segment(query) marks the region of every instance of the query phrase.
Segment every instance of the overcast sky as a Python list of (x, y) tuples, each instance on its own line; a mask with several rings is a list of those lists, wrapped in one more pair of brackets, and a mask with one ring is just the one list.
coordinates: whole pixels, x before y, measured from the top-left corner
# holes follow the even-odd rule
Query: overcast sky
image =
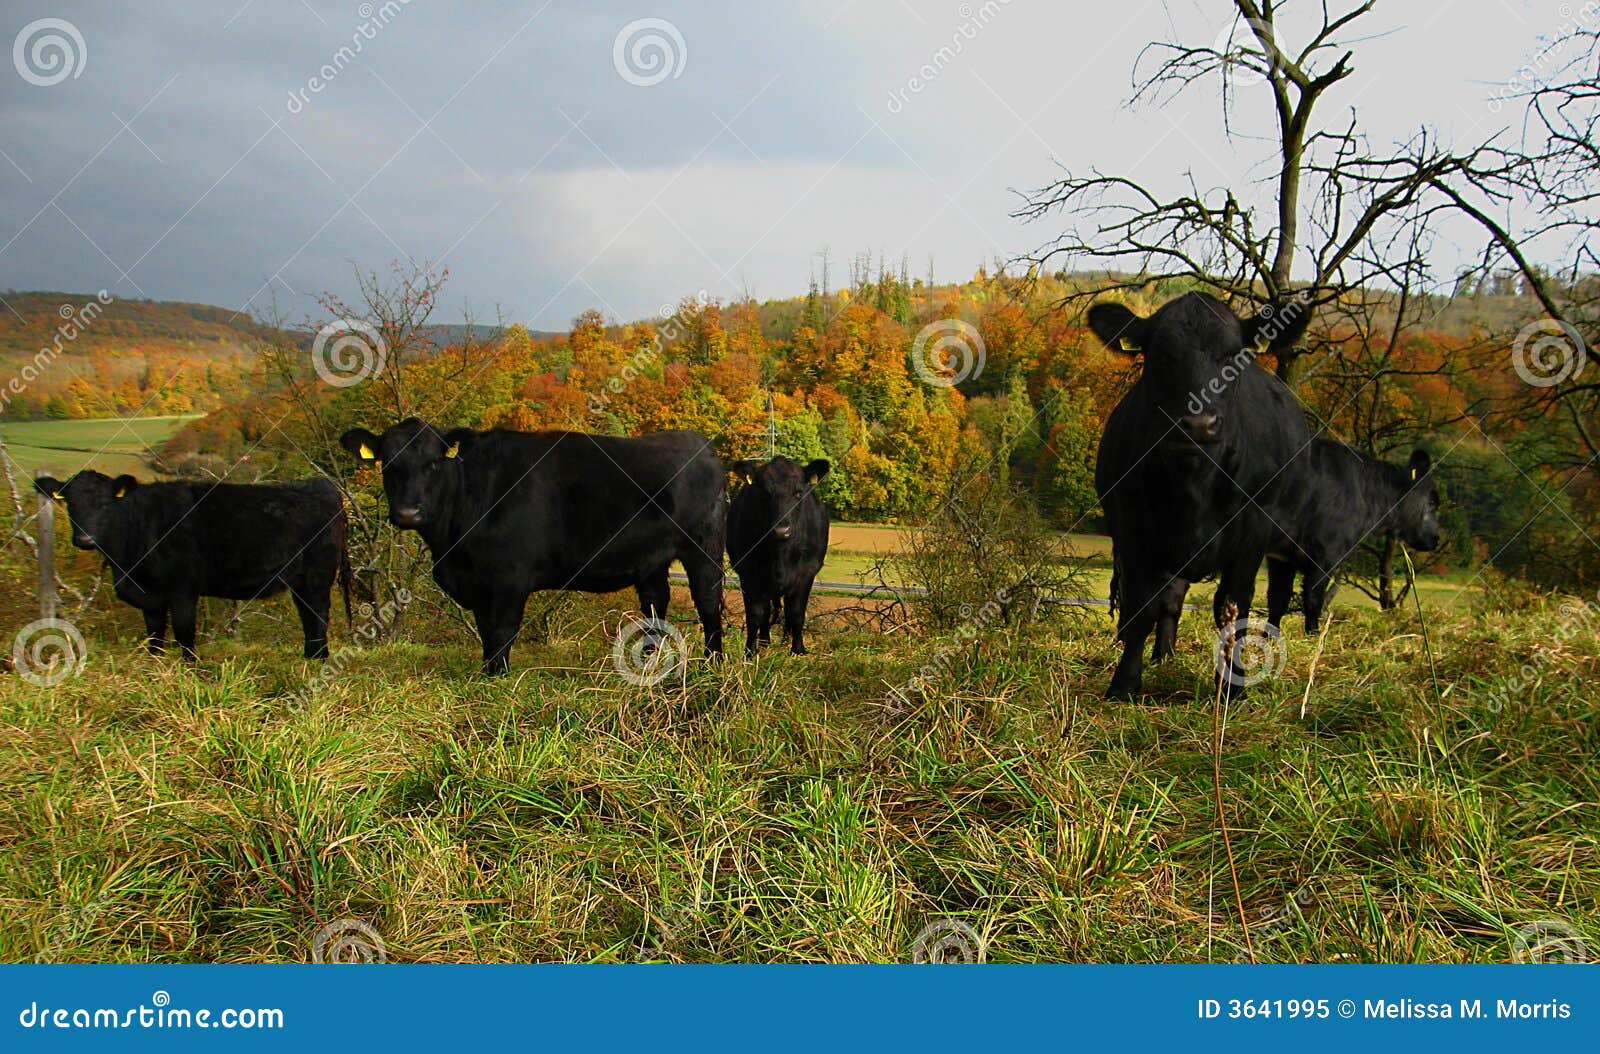
[[(815, 252), (831, 249), (837, 286), (854, 251), (910, 256), (912, 274), (965, 279), (982, 261), (1034, 249), (1052, 230), (1011, 219), (1016, 193), (1051, 180), (1059, 165), (1140, 174), (1161, 185), (1245, 186), (1265, 175), (1263, 142), (1224, 139), (1214, 83), (1161, 108), (1126, 109), (1134, 61), (1150, 39), (1212, 40), (1229, 26), (1227, 0), (1125, 0), (1121, 2), (853, 0), (772, 3), (540, 2), (514, 5), (277, 0), (142, 4), (2, 0), (0, 37), (15, 44), (0, 89), (0, 288), (69, 290), (206, 302), (259, 313), (275, 298), (293, 322), (312, 315), (312, 293), (351, 290), (351, 262), (382, 270), (395, 257), (448, 265), (447, 322), (468, 302), (478, 313), (557, 329), (591, 306), (615, 320), (642, 317), (687, 294), (782, 296), (803, 292)], [(1374, 139), (1387, 143), (1426, 123), (1456, 143), (1483, 137), (1515, 116), (1491, 111), (1488, 100), (1569, 13), (1568, 5), (1544, 0), (1383, 0), (1361, 25), (1382, 35), (1358, 45), (1357, 72), (1325, 105), (1356, 105)], [(1271, 94), (1248, 86), (1238, 94), (1242, 130), (1263, 129)], [(955, 39), (961, 51), (917, 91), (909, 80)]]

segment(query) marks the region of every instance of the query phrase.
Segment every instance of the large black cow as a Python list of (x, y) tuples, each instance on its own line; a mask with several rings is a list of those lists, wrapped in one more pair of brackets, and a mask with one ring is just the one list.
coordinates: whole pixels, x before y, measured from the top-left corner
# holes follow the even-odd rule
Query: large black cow
[(1142, 375), (1111, 413), (1098, 451), (1095, 484), (1114, 544), (1119, 611), (1118, 635), (1124, 649), (1107, 693), (1110, 698), (1130, 698), (1142, 688), (1142, 644), (1155, 629), (1154, 660), (1171, 655), (1188, 585), (1217, 574), (1221, 579), (1214, 610), (1219, 627), (1229, 600), (1247, 618), (1261, 561), (1274, 536), (1273, 511), (1298, 507), (1299, 475), (1285, 470), (1310, 439), (1302, 409), (1287, 387), (1253, 361), (1257, 350), (1282, 350), (1298, 340), (1309, 320), (1309, 309), (1299, 301), (1271, 307), (1244, 321), (1212, 296), (1192, 292), (1168, 303), (1147, 319), (1117, 303), (1097, 303), (1088, 312), (1088, 325), (1112, 351), (1143, 357)]
[(734, 470), (746, 483), (732, 501), (728, 519), (728, 554), (739, 579), (745, 608), (748, 653), (754, 654), (759, 644), (769, 643), (771, 628), (782, 614), (793, 654), (805, 654), (803, 628), (812, 585), (824, 562), (829, 538), (829, 515), (813, 488), (830, 470), (826, 459), (815, 459), (803, 467), (781, 455), (765, 463), (747, 460), (735, 463)]
[(633, 586), (647, 619), (664, 619), (670, 597), (668, 567), (675, 558), (683, 563), (710, 654), (720, 653), (725, 512), (725, 472), (708, 439), (694, 432), (673, 431), (626, 438), (560, 431), (536, 432), (453, 430), (442, 432), (412, 417), (377, 435), (360, 427), (344, 433), (340, 444), (364, 461), (379, 461), (392, 524), (419, 532), (433, 556), (433, 576), (446, 594), (473, 613), (481, 636), (484, 673), (504, 673), (530, 592), (555, 588), (604, 594)]
[(1299, 513), (1282, 524), (1286, 533), (1268, 551), (1268, 622), (1279, 626), (1291, 602), (1296, 573), (1303, 575), (1303, 604), (1307, 632), (1317, 633), (1330, 580), (1339, 567), (1363, 540), (1374, 535), (1395, 535), (1414, 548), (1426, 551), (1436, 549), (1442, 536), (1437, 516), (1439, 497), (1431, 472), (1431, 459), (1424, 450), (1415, 450), (1406, 466), (1394, 465), (1371, 458), (1335, 440), (1317, 438), (1297, 463), (1297, 470), (1307, 473), (1308, 481)]
[(346, 546), (346, 516), (338, 489), (327, 479), (251, 485), (188, 481), (142, 484), (129, 475), (113, 478), (87, 470), (62, 483), (47, 476), (36, 481), (38, 490), (66, 504), (76, 548), (100, 551), (111, 570), (116, 596), (144, 613), (149, 651), (163, 653), (169, 614), (173, 632), (185, 658), (194, 659), (197, 599), (204, 596), (247, 601), (289, 591), (301, 621), (306, 658), (326, 659), (330, 592), (336, 580), (342, 585), (347, 618), (350, 605), (350, 575)]

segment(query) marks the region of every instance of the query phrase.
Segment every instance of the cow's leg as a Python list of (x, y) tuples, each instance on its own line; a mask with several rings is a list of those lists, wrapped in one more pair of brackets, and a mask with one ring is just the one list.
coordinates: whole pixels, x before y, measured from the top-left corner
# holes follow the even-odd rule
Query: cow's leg
[(327, 642), (329, 611), (329, 594), (327, 586), (319, 591), (302, 583), (302, 588), (290, 587), (290, 593), (302, 626), (304, 639), (304, 657), (313, 660), (327, 659), (329, 652)]
[(196, 632), (196, 617), (197, 597), (173, 597), (170, 605), (173, 634), (180, 647), (183, 658), (191, 662), (196, 660), (195, 644)]
[(1317, 634), (1320, 629), (1327, 595), (1332, 577), (1331, 573), (1319, 570), (1306, 574), (1304, 581), (1304, 602), (1306, 630), (1308, 634)]
[(792, 653), (799, 656), (808, 653), (803, 640), (803, 630), (812, 582), (808, 579), (784, 597), (785, 631), (789, 639)]
[(167, 625), (167, 610), (164, 604), (160, 606), (144, 609), (143, 613), (146, 630), (146, 646), (151, 655), (159, 655), (165, 654), (165, 637)]
[(647, 653), (653, 653), (659, 646), (659, 625), (665, 621), (670, 600), (670, 585), (667, 565), (649, 574), (635, 585), (641, 611), (647, 621)]
[(641, 611), (647, 620), (665, 620), (670, 600), (670, 585), (668, 575), (668, 566), (663, 566), (657, 571), (651, 573), (635, 585)]
[(755, 589), (746, 589), (743, 594), (744, 598), (746, 630), (746, 653), (750, 656), (755, 656), (763, 637), (769, 637), (769, 612), (772, 601), (765, 593)]
[(1155, 631), (1155, 640), (1152, 652), (1152, 661), (1159, 662), (1174, 654), (1177, 630), (1189, 584), (1186, 580), (1173, 576), (1160, 592), (1157, 604)]
[(1281, 629), (1283, 619), (1292, 603), (1296, 566), (1288, 557), (1269, 557), (1267, 561), (1268, 581), (1268, 623)]
[(784, 619), (785, 599), (782, 593), (776, 593), (771, 595), (765, 619), (761, 629), (759, 642), (761, 646), (767, 646), (771, 644), (771, 629)]
[[(1223, 568), (1214, 604), (1214, 615), (1219, 632), (1229, 632), (1225, 627), (1226, 607), (1230, 600), (1237, 608), (1232, 630), (1236, 644), (1250, 634), (1250, 611), (1253, 603), (1256, 579), (1264, 554), (1255, 551), (1246, 558), (1238, 559)], [(1243, 698), (1246, 692), (1242, 681), (1248, 672), (1237, 667), (1234, 655), (1229, 655), (1230, 669), (1225, 694), (1233, 698)], [(1223, 672), (1219, 669), (1217, 676), (1223, 681)]]
[(511, 646), (520, 630), (528, 594), (497, 593), (490, 596), (474, 613), (482, 644), (482, 673), (487, 676), (502, 675), (508, 670)]
[(1120, 606), (1117, 636), (1123, 645), (1123, 651), (1106, 694), (1108, 699), (1131, 699), (1140, 692), (1142, 684), (1143, 648), (1155, 624), (1161, 591), (1167, 580), (1163, 576), (1131, 573), (1125, 568), (1119, 579)]
[(692, 544), (680, 557), (688, 577), (690, 591), (704, 632), (707, 654), (713, 657), (722, 652), (722, 620), (723, 592), (722, 541), (719, 533), (706, 548)]

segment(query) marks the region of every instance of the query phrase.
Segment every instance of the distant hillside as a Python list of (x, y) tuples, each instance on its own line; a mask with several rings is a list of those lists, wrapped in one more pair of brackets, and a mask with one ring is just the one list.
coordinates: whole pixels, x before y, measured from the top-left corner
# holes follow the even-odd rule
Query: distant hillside
[(245, 314), (210, 305), (143, 300), (102, 299), (93, 293), (7, 292), (4, 299), (11, 310), (0, 312), (0, 415), (9, 420), (66, 419), (174, 415), (209, 411), (250, 392), (256, 342), (274, 337), (275, 331)]

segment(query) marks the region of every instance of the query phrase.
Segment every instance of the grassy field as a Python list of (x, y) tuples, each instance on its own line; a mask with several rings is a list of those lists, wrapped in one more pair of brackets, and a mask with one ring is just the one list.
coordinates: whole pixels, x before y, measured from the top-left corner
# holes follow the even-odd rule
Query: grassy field
[[(906, 529), (884, 525), (837, 523), (831, 525), (829, 551), (819, 580), (844, 585), (876, 585), (875, 568), (883, 557), (898, 551), (905, 545)], [(1086, 597), (1102, 602), (1108, 594), (1111, 572), (1111, 542), (1105, 535), (1063, 532), (1058, 536), (1063, 552), (1082, 562)], [(1418, 575), (1417, 588), (1425, 606), (1445, 610), (1464, 610), (1470, 603), (1474, 578), (1470, 572), (1450, 575)], [(1332, 610), (1378, 611), (1377, 602), (1357, 589), (1349, 586), (1336, 589), (1330, 603)], [(1188, 602), (1207, 609), (1215, 587), (1211, 582), (1192, 589)], [(1264, 607), (1266, 600), (1266, 568), (1257, 579), (1256, 605)], [(885, 579), (898, 584), (892, 568)]]
[(93, 468), (109, 475), (127, 473), (147, 477), (151, 474), (145, 458), (193, 415), (126, 419), (95, 419), (7, 423), (0, 427), (12, 459), (29, 477), (41, 469), (62, 479), (85, 468)]
[[(969, 640), (915, 630), (864, 632), (819, 618), (811, 656), (691, 663), (683, 677), (640, 688), (619, 677), (608, 656), (625, 601), (585, 601), (549, 641), (518, 646), (508, 678), (481, 680), (470, 643), (357, 648), (314, 695), (302, 697), (318, 668), (297, 658), (281, 621), (246, 621), (246, 643), (210, 640), (192, 671), (97, 629), (83, 669), (53, 689), (0, 677), (0, 960), (306, 961), (318, 927), (348, 917), (373, 926), (392, 961), (905, 961), (930, 922), (962, 920), (988, 962), (1079, 961), (1511, 961), (1520, 931), (1546, 941), (1600, 940), (1599, 648), (1594, 622), (1545, 600), (1506, 613), (1437, 612), (1424, 631), (1414, 612), (1342, 614), (1312, 672), (1316, 641), (1289, 630), (1279, 673), (1218, 714), (1204, 618), (1186, 618), (1177, 659), (1152, 670), (1139, 705), (1101, 702), (1115, 647), (1102, 615), (1020, 638), (992, 626)], [(942, 650), (952, 657), (924, 690), (895, 692)], [(1219, 789), (1237, 875), (1237, 893), (1216, 808)]]

